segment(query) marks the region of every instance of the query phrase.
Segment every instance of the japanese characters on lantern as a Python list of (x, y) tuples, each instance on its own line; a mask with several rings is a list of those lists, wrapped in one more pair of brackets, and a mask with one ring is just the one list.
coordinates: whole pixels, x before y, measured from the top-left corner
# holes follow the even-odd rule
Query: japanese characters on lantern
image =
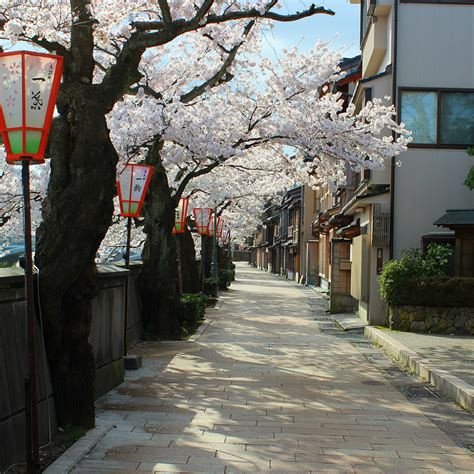
[(188, 213), (189, 198), (185, 197), (180, 199), (178, 206), (175, 211), (175, 224), (171, 234), (177, 234), (184, 233), (186, 228), (186, 221)]
[(0, 53), (0, 128), (7, 155), (7, 163), (15, 164), (25, 160), (35, 163), (44, 163), (44, 154), (47, 142), (61, 79), (63, 67), (63, 57), (26, 51)]
[(210, 235), (210, 231), (213, 212), (211, 208), (194, 208), (193, 211), (195, 221), (197, 230), (200, 235)]
[(117, 184), (118, 193), (120, 203), (121, 215), (125, 217), (139, 217), (146, 194), (152, 175), (153, 166), (147, 165), (127, 164), (119, 176)]

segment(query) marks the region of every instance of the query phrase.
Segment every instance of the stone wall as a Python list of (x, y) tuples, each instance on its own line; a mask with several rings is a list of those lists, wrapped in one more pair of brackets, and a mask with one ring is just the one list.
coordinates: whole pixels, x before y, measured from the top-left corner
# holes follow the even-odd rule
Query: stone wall
[(389, 306), (389, 328), (404, 331), (440, 334), (474, 335), (474, 308), (450, 308), (436, 307), (414, 306)]
[(245, 250), (233, 250), (232, 255), (233, 261), (235, 262), (240, 261), (247, 262), (251, 263), (252, 255), (251, 256), (251, 251)]
[[(24, 379), (27, 373), (26, 331), (23, 270), (19, 268), (0, 269), (0, 441), (0, 473), (12, 463), (21, 462), (24, 458), (25, 441), (24, 400)], [(95, 358), (96, 366), (95, 393), (99, 397), (123, 381), (123, 351), (126, 278), (130, 275), (128, 304), (127, 333), (127, 347), (137, 344), (142, 332), (141, 307), (136, 281), (142, 265), (133, 264), (130, 271), (113, 265), (99, 265), (98, 294), (92, 302), (93, 316), (90, 338)], [(40, 445), (49, 441), (49, 424), (53, 433), (56, 428), (53, 395), (47, 362), (44, 355), (42, 334), (38, 323), (37, 328), (37, 359), (39, 403)]]

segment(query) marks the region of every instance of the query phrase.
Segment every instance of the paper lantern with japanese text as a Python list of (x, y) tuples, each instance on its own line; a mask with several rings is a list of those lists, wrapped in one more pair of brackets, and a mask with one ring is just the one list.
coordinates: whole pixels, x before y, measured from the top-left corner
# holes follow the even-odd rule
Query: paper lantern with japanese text
[(221, 239), (221, 243), (222, 245), (226, 245), (229, 244), (230, 240), (230, 228), (226, 226), (225, 227), (223, 231)]
[(212, 208), (194, 208), (193, 211), (196, 226), (197, 230), (200, 235), (210, 235), (209, 233), (211, 225), (211, 221), (213, 213)]
[[(214, 214), (212, 214), (211, 218), (211, 222), (209, 226), (208, 235), (211, 237), (215, 236), (214, 235), (215, 222), (214, 219)], [(217, 220), (219, 219), (218, 217)]]
[(146, 194), (152, 175), (153, 166), (147, 165), (127, 164), (120, 174), (117, 184), (121, 213), (122, 217), (139, 217)]
[(63, 57), (55, 55), (44, 54), (28, 51), (0, 53), (0, 129), (7, 154), (6, 159), (8, 164), (19, 164), (25, 160), (34, 163), (44, 163), (44, 156), (60, 84), (63, 67)]
[(178, 206), (175, 211), (175, 224), (171, 234), (177, 234), (184, 233), (186, 228), (186, 221), (188, 212), (189, 198), (185, 197), (180, 199)]
[(224, 219), (223, 219), (219, 217), (217, 220), (217, 233), (216, 235), (218, 239), (221, 239), (223, 234), (224, 226)]

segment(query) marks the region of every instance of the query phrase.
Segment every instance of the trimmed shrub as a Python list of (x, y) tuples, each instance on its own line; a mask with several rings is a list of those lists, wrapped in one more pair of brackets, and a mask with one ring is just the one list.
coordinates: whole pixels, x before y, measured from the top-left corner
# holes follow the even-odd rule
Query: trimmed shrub
[(450, 277), (442, 277), (417, 278), (413, 278), (405, 281), (391, 298), (389, 304), (397, 306), (416, 306), (439, 307), (463, 307), (474, 308), (474, 278)]
[(231, 285), (232, 277), (234, 272), (228, 270), (220, 269), (218, 275), (218, 286), (219, 290), (227, 290), (230, 285)]
[(418, 249), (412, 249), (405, 252), (400, 260), (393, 260), (384, 265), (382, 272), (379, 278), (381, 298), (389, 304), (394, 305), (398, 305), (401, 299), (406, 286), (409, 280), (445, 275), (445, 269), (448, 261), (448, 257), (452, 254), (452, 249), (447, 246), (435, 244), (430, 244), (424, 254)]
[(217, 292), (218, 288), (219, 280), (212, 277), (211, 277), (204, 279), (204, 293), (209, 296), (212, 297), (217, 297)]
[(204, 319), (207, 301), (207, 296), (200, 294), (183, 294), (180, 301), (180, 312), (179, 317), (181, 326), (188, 328), (192, 328), (198, 323)]

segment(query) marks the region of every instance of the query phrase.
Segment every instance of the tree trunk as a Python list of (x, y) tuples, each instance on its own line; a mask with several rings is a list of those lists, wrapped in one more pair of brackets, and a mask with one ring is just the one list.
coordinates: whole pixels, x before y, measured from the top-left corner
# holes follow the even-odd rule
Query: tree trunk
[(147, 156), (147, 163), (155, 166), (145, 206), (145, 220), (144, 231), (146, 235), (146, 239), (143, 251), (143, 267), (139, 277), (139, 288), (143, 304), (143, 314), (145, 331), (149, 332), (152, 337), (163, 339), (175, 339), (181, 337), (181, 330), (178, 317), (179, 296), (177, 290), (177, 264), (176, 243), (172, 231), (174, 223), (177, 201), (172, 196), (168, 182), (166, 172), (160, 161), (160, 144), (156, 144), (150, 150)]
[(194, 243), (191, 232), (186, 227), (185, 233), (179, 235), (181, 246), (181, 256), (183, 284), (183, 293), (199, 293), (201, 290), (201, 283), (199, 275), (199, 269), (196, 258)]
[(41, 302), (44, 324), (46, 345), (51, 371), (58, 421), (60, 425), (78, 425), (91, 428), (94, 424), (94, 387), (95, 365), (91, 346), (88, 341), (92, 317), (90, 300), (96, 295), (95, 276), (95, 255), (111, 222), (116, 171), (117, 155), (109, 137), (104, 111), (92, 86), (80, 83), (63, 85), (58, 103), (59, 117), (55, 119), (50, 140), (51, 176), (43, 211), (43, 221), (37, 232), (35, 261), (40, 271), (39, 275)]
[(203, 236), (201, 243), (204, 247), (204, 262), (205, 278), (210, 278), (211, 276), (211, 265), (212, 261), (213, 243), (213, 237), (205, 236)]

